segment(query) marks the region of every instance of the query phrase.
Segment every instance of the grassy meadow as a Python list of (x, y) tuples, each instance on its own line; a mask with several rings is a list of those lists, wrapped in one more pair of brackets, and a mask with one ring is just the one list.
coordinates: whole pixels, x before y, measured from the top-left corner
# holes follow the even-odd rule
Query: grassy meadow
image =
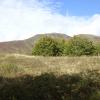
[(44, 57), (36, 56), (38, 57), (25, 55), (15, 54), (3, 54), (1, 55), (0, 56), (0, 75), (6, 76), (9, 77), (13, 77), (17, 75), (19, 75), (17, 76), (25, 74), (34, 75), (39, 75), (43, 73), (47, 73), (52, 72), (56, 74), (60, 75), (68, 73), (76, 73), (87, 70), (96, 70), (100, 71), (100, 56), (89, 56), (73, 57)]
[(48, 57), (32, 56), (16, 54), (1, 54), (0, 57), (0, 100), (100, 100), (100, 56), (90, 56), (72, 57)]

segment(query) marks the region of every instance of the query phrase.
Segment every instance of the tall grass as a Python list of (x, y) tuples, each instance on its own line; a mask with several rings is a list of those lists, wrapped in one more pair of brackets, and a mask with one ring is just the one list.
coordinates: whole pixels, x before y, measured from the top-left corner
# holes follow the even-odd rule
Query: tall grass
[(9, 55), (2, 55), (4, 54), (0, 55), (0, 100), (100, 100), (100, 57), (98, 56), (86, 57), (88, 56), (76, 57), (38, 57), (23, 55), (11, 54), (13, 55), (7, 54)]
[(7, 77), (13, 77), (22, 73), (24, 73), (24, 69), (22, 68), (20, 67), (22, 66), (18, 66), (14, 64), (1, 64), (0, 67), (0, 76)]
[(7, 54), (9, 55), (0, 56), (0, 64), (4, 66), (11, 66), (9, 65), (16, 67), (16, 65), (20, 73), (20, 70), (23, 70), (23, 73), (26, 74), (39, 75), (45, 72), (52, 72), (62, 75), (60, 74), (73, 73), (77, 73), (81, 71), (84, 71), (89, 69), (90, 70), (99, 70), (100, 72), (100, 56), (90, 56), (86, 57), (88, 56), (74, 57), (37, 57), (24, 55), (12, 54), (13, 55)]

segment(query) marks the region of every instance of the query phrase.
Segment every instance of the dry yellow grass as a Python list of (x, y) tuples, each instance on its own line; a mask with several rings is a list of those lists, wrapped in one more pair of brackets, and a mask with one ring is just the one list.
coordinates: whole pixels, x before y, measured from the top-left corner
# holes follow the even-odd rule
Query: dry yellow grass
[[(8, 66), (8, 65), (10, 66), (12, 64), (18, 67), (16, 73), (15, 72), (11, 72), (14, 74), (12, 74), (8, 72), (7, 75), (6, 74), (6, 72), (3, 72), (3, 75), (6, 76), (11, 76), (11, 75), (14, 76), (22, 74), (26, 74), (39, 75), (42, 73), (47, 72), (52, 72), (62, 75), (60, 74), (71, 73), (76, 73), (82, 71), (84, 71), (88, 69), (93, 70), (99, 70), (100, 72), (100, 56), (94, 56), (86, 57), (88, 56), (76, 57), (39, 57), (31, 56), (16, 54), (5, 54), (7, 55), (2, 54), (1, 56), (0, 54), (0, 67), (4, 66)], [(0, 73), (2, 73), (1, 71), (4, 69), (0, 70)], [(20, 70), (21, 68), (21, 72)], [(11, 71), (13, 71), (12, 69)]]

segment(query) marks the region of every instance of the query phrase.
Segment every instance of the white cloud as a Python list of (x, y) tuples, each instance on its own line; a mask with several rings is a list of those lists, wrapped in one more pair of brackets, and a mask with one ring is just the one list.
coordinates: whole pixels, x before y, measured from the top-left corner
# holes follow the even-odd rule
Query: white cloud
[[(50, 2), (50, 0), (42, 0), (45, 1), (40, 3), (39, 0), (1, 0), (0, 3), (0, 41), (5, 41), (21, 39), (27, 38), (36, 35), (34, 34), (43, 33), (58, 32), (65, 33), (69, 35), (73, 35), (83, 33), (98, 35), (100, 35), (100, 27), (99, 22), (100, 24), (100, 15), (98, 14), (94, 15), (90, 17), (69, 16), (67, 15), (65, 16), (60, 14), (56, 9), (59, 5), (59, 3), (54, 5), (56, 6), (54, 7), (52, 7), (48, 4), (52, 3), (51, 4), (54, 2)], [(54, 0), (51, 0), (52, 1)]]

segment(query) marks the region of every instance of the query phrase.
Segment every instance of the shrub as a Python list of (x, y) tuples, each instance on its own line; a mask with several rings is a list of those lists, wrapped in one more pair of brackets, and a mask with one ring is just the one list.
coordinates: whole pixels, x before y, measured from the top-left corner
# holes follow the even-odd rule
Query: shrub
[(35, 55), (49, 56), (58, 56), (62, 54), (61, 51), (62, 53), (62, 48), (59, 46), (61, 46), (60, 43), (57, 42), (57, 41), (50, 37), (46, 36), (47, 37), (43, 37), (38, 40), (33, 49), (32, 54)]
[(95, 48), (91, 40), (90, 42), (89, 40), (84, 38), (78, 37), (74, 36), (76, 37), (74, 37), (67, 42), (65, 47), (64, 50), (64, 54), (67, 55), (79, 56), (84, 55), (93, 55), (95, 52)]
[(58, 38), (58, 40), (56, 37), (56, 39), (46, 36), (41, 38), (36, 42), (36, 43), (33, 49), (32, 53), (33, 55), (48, 56), (60, 56), (69, 55), (74, 56), (89, 55), (98, 55), (100, 52), (100, 47), (99, 45), (95, 45), (91, 42), (93, 41), (88, 40), (87, 38), (83, 38), (79, 37), (76, 36), (67, 41), (63, 39)]

